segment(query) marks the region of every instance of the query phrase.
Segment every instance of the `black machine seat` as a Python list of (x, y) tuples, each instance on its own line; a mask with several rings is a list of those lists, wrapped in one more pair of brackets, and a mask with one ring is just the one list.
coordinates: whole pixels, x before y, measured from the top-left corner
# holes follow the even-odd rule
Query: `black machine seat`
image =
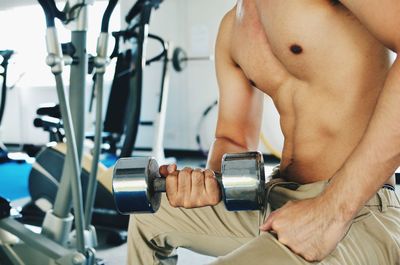
[(42, 116), (49, 116), (53, 118), (61, 119), (61, 113), (60, 108), (58, 104), (50, 103), (45, 103), (47, 104), (43, 104), (37, 109), (36, 114)]
[[(35, 118), (33, 123), (36, 128), (41, 128), (50, 134), (50, 141), (62, 142), (64, 137), (62, 117), (61, 116), (61, 112), (58, 104), (52, 103), (41, 104), (37, 111), (36, 110), (37, 117)], [(117, 143), (121, 140), (120, 135), (110, 132), (102, 132), (102, 142), (110, 144), (108, 152), (115, 153), (117, 148)], [(94, 141), (94, 133), (87, 133), (84, 138)]]

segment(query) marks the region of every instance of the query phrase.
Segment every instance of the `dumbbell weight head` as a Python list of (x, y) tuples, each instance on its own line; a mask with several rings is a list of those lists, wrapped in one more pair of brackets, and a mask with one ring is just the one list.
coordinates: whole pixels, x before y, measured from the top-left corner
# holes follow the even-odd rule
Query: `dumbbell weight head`
[(229, 211), (252, 210), (259, 210), (264, 205), (265, 189), (265, 178), (263, 156), (260, 152), (247, 152), (249, 153), (229, 154), (225, 154), (222, 160), (222, 173), (223, 197), (225, 206)]
[(131, 214), (133, 208), (135, 213), (154, 213), (159, 209), (161, 200), (161, 193), (155, 190), (161, 191), (164, 189), (158, 187), (155, 189), (154, 184), (159, 182), (155, 181), (156, 179), (160, 179), (158, 162), (154, 158), (150, 157), (138, 157), (134, 158), (120, 158), (114, 168), (113, 181), (112, 185), (115, 203), (118, 211), (122, 214)]

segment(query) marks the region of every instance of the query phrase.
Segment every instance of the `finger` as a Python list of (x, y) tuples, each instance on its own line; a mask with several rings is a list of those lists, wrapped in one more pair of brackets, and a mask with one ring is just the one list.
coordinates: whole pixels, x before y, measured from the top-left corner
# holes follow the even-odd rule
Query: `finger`
[(159, 172), (162, 177), (167, 177), (168, 175), (168, 171), (167, 169), (168, 165), (162, 165), (161, 167), (160, 165)]
[(171, 164), (167, 165), (163, 165), (159, 168), (159, 172), (161, 176), (165, 177), (169, 174), (177, 170), (177, 165), (175, 164)]
[(215, 176), (214, 172), (208, 169), (204, 171), (205, 179), (205, 185), (207, 196), (208, 194), (209, 201), (211, 205), (215, 205), (219, 203), (221, 199), (221, 191), (218, 183)]
[(178, 207), (180, 203), (179, 201), (178, 190), (178, 177), (179, 171), (176, 171), (171, 174), (168, 174), (167, 178), (166, 176), (166, 194), (171, 206), (176, 207)]
[(202, 169), (194, 169), (191, 175), (191, 198), (195, 200), (200, 198), (205, 192), (205, 180), (204, 173)]
[(172, 164), (168, 165), (167, 170), (169, 174), (170, 172), (170, 174), (176, 171), (177, 169), (177, 165), (175, 164)]
[(183, 197), (183, 203), (188, 203), (190, 199), (191, 187), (191, 178), (192, 168), (186, 167), (180, 171), (178, 175), (178, 194)]

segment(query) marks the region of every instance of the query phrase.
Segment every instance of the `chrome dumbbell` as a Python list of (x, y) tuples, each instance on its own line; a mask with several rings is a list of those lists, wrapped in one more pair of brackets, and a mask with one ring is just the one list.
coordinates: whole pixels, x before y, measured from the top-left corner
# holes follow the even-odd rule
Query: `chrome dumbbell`
[[(165, 178), (160, 177), (158, 163), (153, 157), (133, 157), (131, 158), (123, 158), (118, 160), (114, 169), (113, 180), (113, 192), (116, 205), (119, 212), (123, 214), (138, 213), (155, 213), (159, 208), (161, 200), (161, 193), (166, 191), (165, 182)], [(227, 154), (224, 155), (222, 161), (222, 173), (214, 172), (220, 184), (224, 202), (228, 211), (251, 210), (258, 210), (263, 204), (265, 192), (265, 179), (263, 157), (260, 152), (247, 152), (249, 153)]]

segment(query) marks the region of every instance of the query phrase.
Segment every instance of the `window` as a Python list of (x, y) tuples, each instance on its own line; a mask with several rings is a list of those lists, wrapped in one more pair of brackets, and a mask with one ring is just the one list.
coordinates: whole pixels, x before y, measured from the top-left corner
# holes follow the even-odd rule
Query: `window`
[[(17, 7), (0, 11), (0, 49), (11, 49), (15, 51), (14, 63), (10, 69), (10, 76), (25, 74), (18, 85), (25, 87), (50, 86), (54, 86), (54, 78), (45, 62), (46, 55), (46, 49), (45, 36), (46, 30), (45, 17), (42, 9), (38, 4), (29, 6)], [(87, 48), (89, 53), (95, 55), (96, 51), (97, 40), (100, 30), (102, 15), (108, 3), (107, 1), (96, 2), (92, 5), (89, 5), (88, 22)], [(115, 31), (120, 29), (120, 11), (118, 5), (112, 16), (110, 23), (110, 32)], [(61, 23), (57, 23), (58, 36), (60, 42), (70, 42), (70, 31), (64, 27)], [(68, 84), (68, 68), (65, 68), (65, 84)], [(113, 42), (110, 36), (110, 42), (109, 47)]]

